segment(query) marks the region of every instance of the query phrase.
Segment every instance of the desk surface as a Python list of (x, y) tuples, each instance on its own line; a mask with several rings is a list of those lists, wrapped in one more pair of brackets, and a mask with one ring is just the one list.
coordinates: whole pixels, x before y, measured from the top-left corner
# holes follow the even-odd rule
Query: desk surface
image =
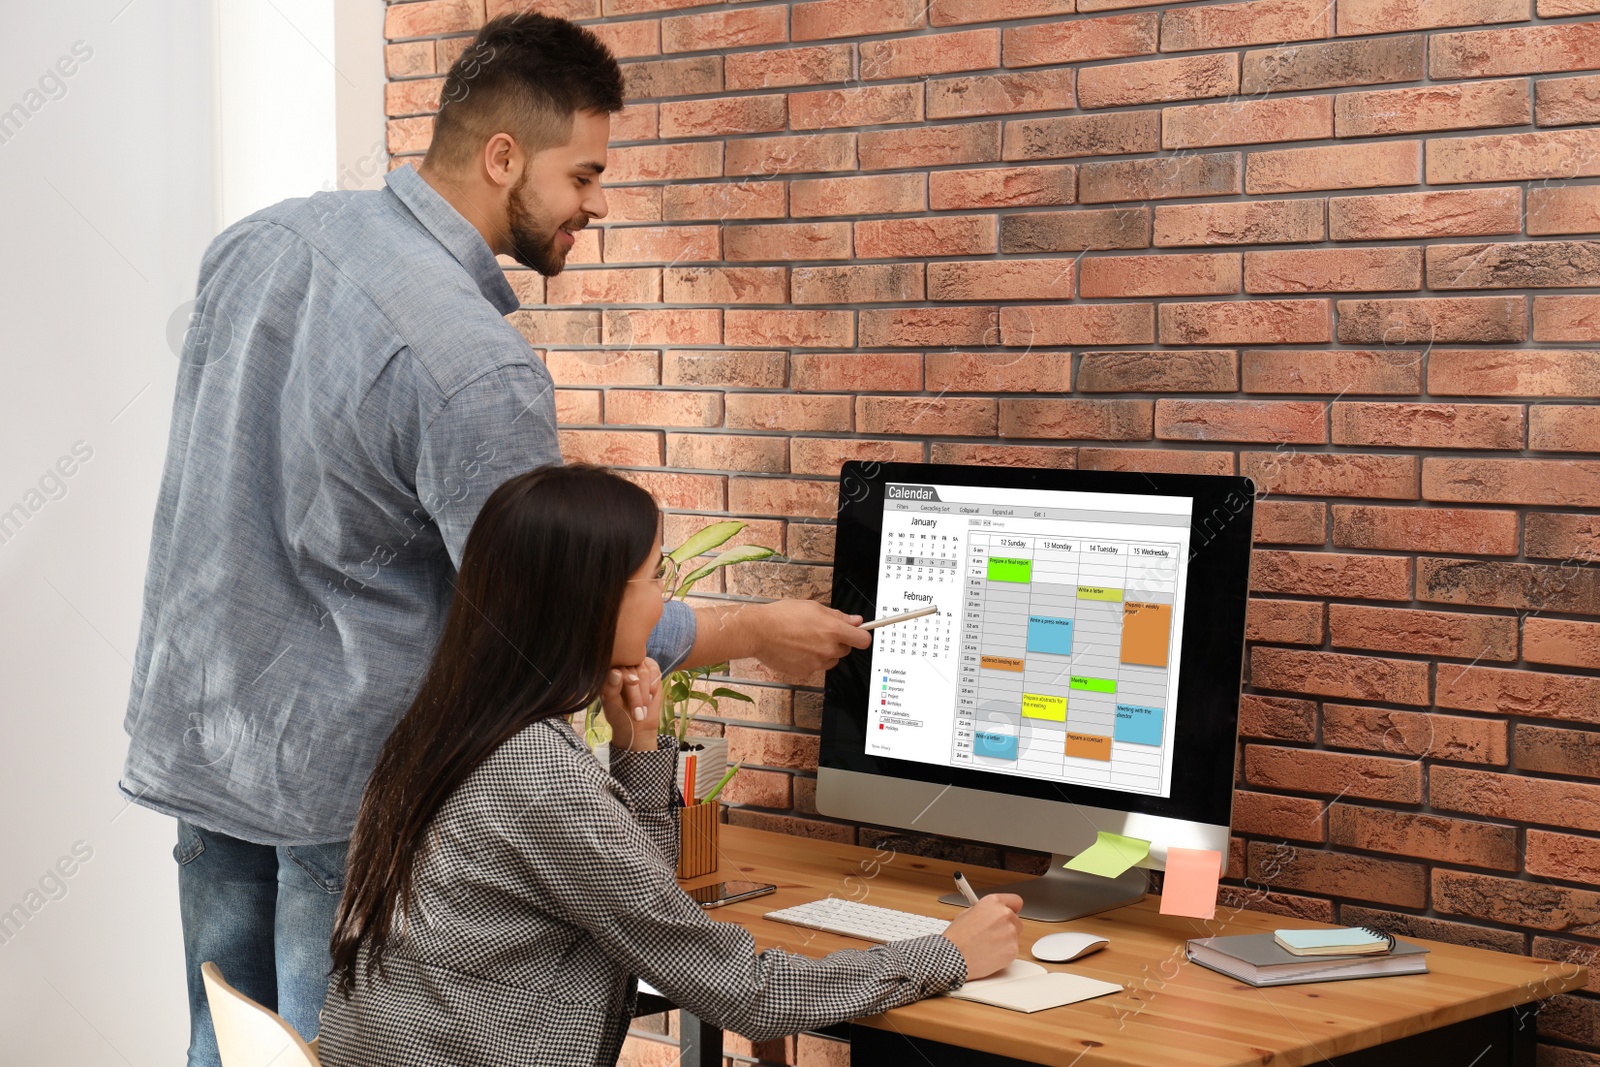
[[(940, 996), (855, 1022), (1039, 1063), (1093, 1067), (1171, 1064), (1176, 1050), (1193, 1067), (1272, 1064), (1296, 1067), (1575, 989), (1587, 980), (1583, 967), (1428, 941), (1430, 973), (1256, 989), (1184, 960), (1183, 942), (1194, 937), (1324, 925), (1276, 915), (1221, 909), (1212, 923), (1159, 915), (1155, 896), (1133, 906), (1064, 924), (1024, 921), (1021, 958), (1037, 936), (1065, 929), (1091, 931), (1111, 938), (1109, 947), (1073, 964), (1044, 964), (1124, 985), (1124, 992), (1028, 1015)], [(724, 825), (721, 829), (721, 868), (713, 875), (685, 881), (685, 887), (743, 878), (776, 884), (776, 893), (711, 912), (712, 917), (745, 925), (761, 949), (776, 947), (812, 956), (868, 944), (852, 939), (764, 920), (764, 912), (832, 895), (923, 914), (955, 918), (963, 910), (936, 900), (953, 888), (952, 872), (961, 868), (978, 891), (1019, 878), (1016, 873)]]

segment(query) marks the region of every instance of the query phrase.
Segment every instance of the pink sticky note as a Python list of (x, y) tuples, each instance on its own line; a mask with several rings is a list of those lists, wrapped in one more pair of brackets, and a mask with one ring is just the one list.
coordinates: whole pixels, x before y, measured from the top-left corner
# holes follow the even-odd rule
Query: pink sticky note
[(1160, 914), (1209, 919), (1214, 918), (1222, 858), (1218, 851), (1170, 847), (1167, 851), (1165, 874), (1160, 909)]

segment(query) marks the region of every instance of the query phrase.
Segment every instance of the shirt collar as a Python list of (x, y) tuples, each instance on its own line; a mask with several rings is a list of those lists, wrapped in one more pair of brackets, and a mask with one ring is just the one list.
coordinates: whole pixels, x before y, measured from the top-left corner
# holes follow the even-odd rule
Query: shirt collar
[(392, 169), (385, 178), (386, 184), (424, 227), (459, 261), (476, 283), (484, 296), (503, 316), (520, 307), (520, 300), (505, 277), (503, 270), (479, 231), (421, 177), (415, 168), (408, 164)]

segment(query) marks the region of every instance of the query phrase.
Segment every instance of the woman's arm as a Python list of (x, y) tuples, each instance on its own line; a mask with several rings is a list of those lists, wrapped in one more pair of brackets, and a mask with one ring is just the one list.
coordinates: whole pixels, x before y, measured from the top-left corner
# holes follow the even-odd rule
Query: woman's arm
[(680, 824), (673, 798), (677, 790), (677, 771), (678, 751), (675, 736), (668, 734), (656, 736), (657, 748), (653, 751), (632, 749), (612, 750), (610, 757), (610, 772), (633, 796), (637, 809), (637, 820), (667, 862), (676, 868), (680, 846)]

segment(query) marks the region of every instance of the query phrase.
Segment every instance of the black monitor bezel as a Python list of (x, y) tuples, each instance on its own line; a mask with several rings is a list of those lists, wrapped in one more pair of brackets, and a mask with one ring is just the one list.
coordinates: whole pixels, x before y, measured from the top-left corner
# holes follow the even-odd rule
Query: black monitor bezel
[[(841, 469), (832, 593), (833, 608), (869, 618), (875, 613), (885, 488), (889, 482), (1180, 496), (1194, 499), (1174, 745), (1183, 758), (1174, 762), (1171, 796), (1162, 797), (898, 759), (864, 752), (872, 649), (854, 650), (826, 675), (819, 767), (842, 770), (1224, 826), (1230, 821), (1243, 660), (1254, 498), (1252, 480), (1235, 476), (851, 461)], [(1202, 619), (1197, 604), (1217, 605)]]

